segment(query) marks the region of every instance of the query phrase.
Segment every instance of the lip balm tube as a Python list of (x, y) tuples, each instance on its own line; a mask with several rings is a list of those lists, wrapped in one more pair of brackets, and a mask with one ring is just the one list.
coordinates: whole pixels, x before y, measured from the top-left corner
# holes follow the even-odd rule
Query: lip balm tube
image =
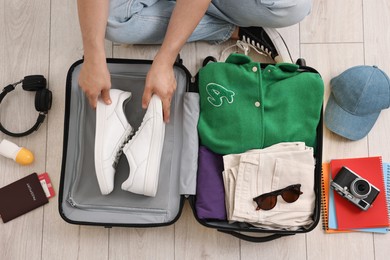
[(0, 143), (0, 155), (2, 155), (7, 158), (14, 160), (16, 162), (21, 165), (26, 165), (30, 164), (34, 161), (34, 157), (32, 152), (29, 150), (23, 147), (19, 147), (19, 146), (5, 139), (3, 139)]

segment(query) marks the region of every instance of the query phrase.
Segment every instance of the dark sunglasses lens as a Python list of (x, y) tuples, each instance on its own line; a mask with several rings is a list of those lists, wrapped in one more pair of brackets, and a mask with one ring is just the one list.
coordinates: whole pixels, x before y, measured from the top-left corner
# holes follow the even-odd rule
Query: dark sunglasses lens
[(277, 199), (277, 197), (273, 195), (269, 195), (271, 196), (266, 196), (258, 198), (256, 202), (257, 202), (259, 208), (263, 210), (269, 210), (275, 207)]
[(281, 193), (282, 197), (286, 202), (291, 203), (296, 201), (299, 197), (301, 193), (299, 192), (301, 191), (293, 190), (288, 190)]

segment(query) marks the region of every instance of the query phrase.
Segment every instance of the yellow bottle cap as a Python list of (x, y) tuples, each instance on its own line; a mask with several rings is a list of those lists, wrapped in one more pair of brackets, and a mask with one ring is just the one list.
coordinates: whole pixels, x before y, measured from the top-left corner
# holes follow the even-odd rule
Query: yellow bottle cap
[(17, 154), (15, 160), (18, 164), (25, 165), (31, 164), (34, 160), (34, 156), (33, 156), (32, 152), (27, 149), (23, 147), (22, 147), (18, 153)]

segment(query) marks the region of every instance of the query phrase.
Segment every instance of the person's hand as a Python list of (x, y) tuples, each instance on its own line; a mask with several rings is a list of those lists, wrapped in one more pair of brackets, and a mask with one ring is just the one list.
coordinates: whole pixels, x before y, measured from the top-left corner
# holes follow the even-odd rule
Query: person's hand
[(97, 101), (100, 94), (104, 103), (108, 105), (112, 103), (110, 98), (109, 91), (111, 87), (111, 81), (105, 58), (100, 60), (84, 60), (80, 73), (79, 80), (79, 85), (86, 95), (88, 99), (90, 105), (96, 109)]
[(168, 123), (170, 118), (170, 112), (171, 100), (174, 93), (177, 85), (172, 65), (168, 63), (164, 62), (160, 62), (155, 59), (147, 75), (146, 79), (144, 92), (142, 100), (142, 108), (146, 109), (153, 94), (155, 94), (159, 96), (162, 102), (164, 122)]

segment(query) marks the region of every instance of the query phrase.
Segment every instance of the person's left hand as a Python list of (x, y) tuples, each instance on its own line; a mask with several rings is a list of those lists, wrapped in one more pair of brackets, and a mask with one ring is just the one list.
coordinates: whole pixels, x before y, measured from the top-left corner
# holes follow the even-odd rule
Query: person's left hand
[(162, 102), (163, 114), (164, 122), (168, 123), (170, 118), (170, 109), (172, 97), (176, 89), (177, 84), (174, 73), (172, 65), (168, 63), (164, 62), (160, 62), (155, 59), (148, 73), (146, 78), (145, 87), (142, 100), (142, 108), (146, 109), (153, 94), (155, 94), (159, 96)]

